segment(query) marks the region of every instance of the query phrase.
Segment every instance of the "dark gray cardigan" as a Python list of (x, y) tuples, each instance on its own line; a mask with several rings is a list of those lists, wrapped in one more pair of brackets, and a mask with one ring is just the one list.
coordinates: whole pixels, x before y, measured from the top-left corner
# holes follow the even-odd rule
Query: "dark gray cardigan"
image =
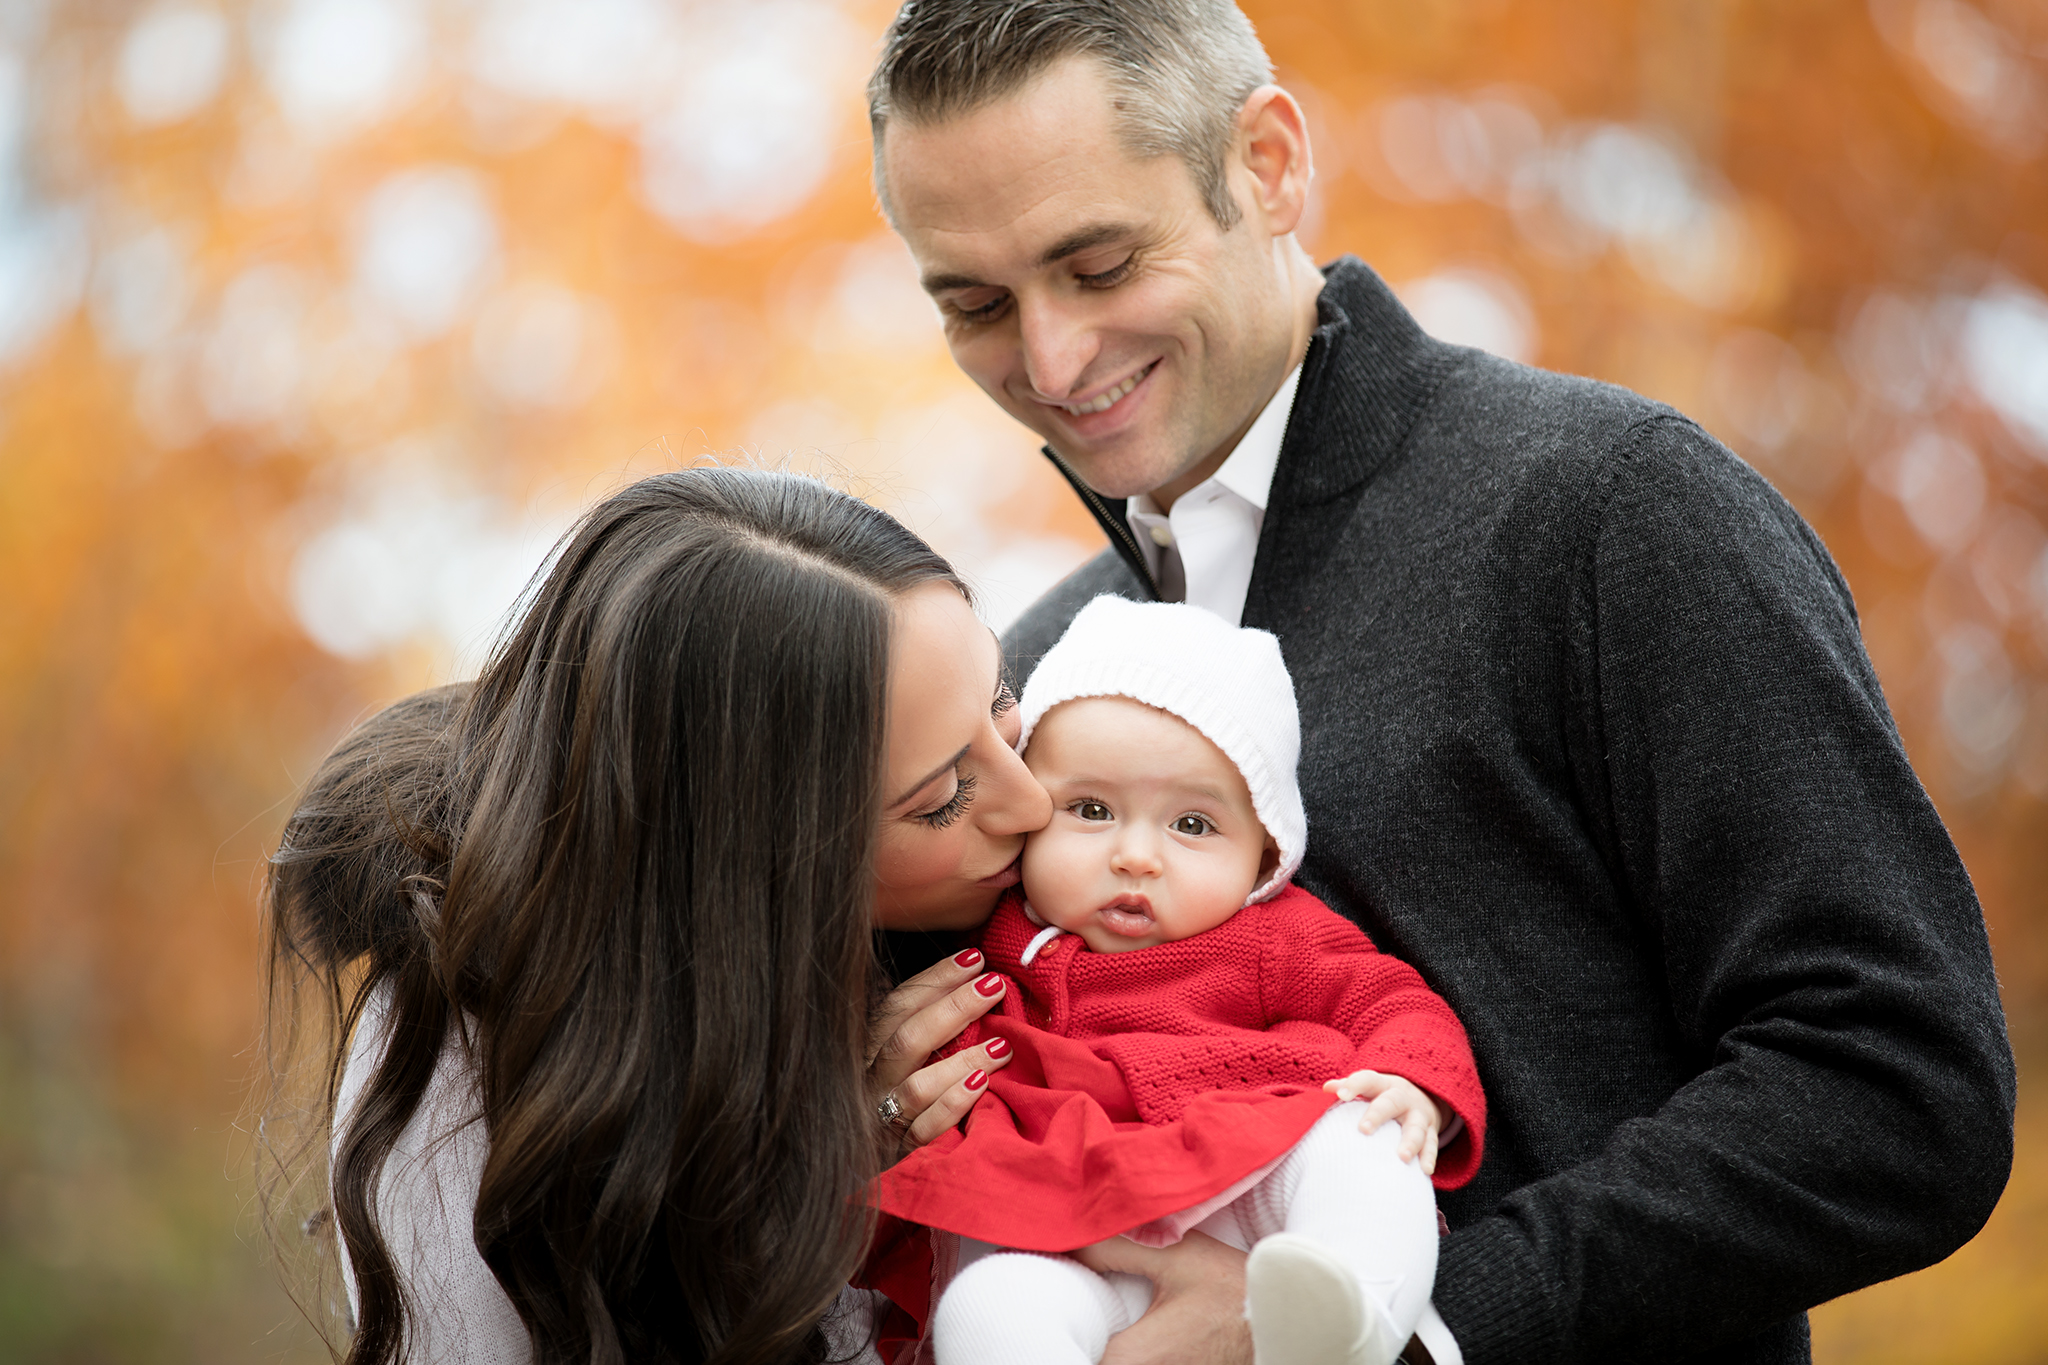
[[(1863, 648), (1848, 588), (1813, 531), (1761, 478), (1679, 413), (1620, 389), (1516, 365), (1427, 338), (1371, 270), (1348, 257), (1331, 267), (1266, 513), (1243, 622), (1278, 634), (1300, 698), (1309, 853), (1299, 880), (1424, 974), (1470, 1030), (1490, 1102), (1486, 1160), (1475, 1181), (1441, 1200), (1449, 1221), (1434, 1297), (1471, 1365), (1577, 1360), (1788, 1362), (1809, 1359), (1804, 1308), (1941, 1258), (1980, 1228), (2010, 1170), (2015, 1079), (1981, 914), (1965, 870), (1908, 762)], [(1036, 604), (1004, 640), (1019, 679), (1094, 594), (1155, 595), (1117, 503), (1075, 483), (1113, 544)]]

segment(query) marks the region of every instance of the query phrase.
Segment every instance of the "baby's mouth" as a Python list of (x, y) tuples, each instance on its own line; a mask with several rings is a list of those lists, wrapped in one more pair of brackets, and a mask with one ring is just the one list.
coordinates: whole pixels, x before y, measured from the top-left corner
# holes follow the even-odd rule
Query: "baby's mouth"
[(1149, 899), (1142, 895), (1124, 894), (1114, 898), (1097, 911), (1098, 921), (1113, 933), (1134, 938), (1147, 936), (1156, 931), (1157, 926)]

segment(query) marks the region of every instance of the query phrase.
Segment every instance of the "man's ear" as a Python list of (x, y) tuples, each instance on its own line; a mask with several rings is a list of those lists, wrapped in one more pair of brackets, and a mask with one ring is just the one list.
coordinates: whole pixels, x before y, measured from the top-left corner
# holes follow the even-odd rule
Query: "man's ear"
[(1252, 201), (1245, 206), (1258, 217), (1267, 233), (1278, 238), (1294, 231), (1302, 217), (1313, 172), (1311, 150), (1304, 113), (1293, 97), (1280, 86), (1267, 85), (1253, 91), (1239, 111), (1235, 155), (1245, 175), (1238, 177), (1241, 188), (1249, 191)]

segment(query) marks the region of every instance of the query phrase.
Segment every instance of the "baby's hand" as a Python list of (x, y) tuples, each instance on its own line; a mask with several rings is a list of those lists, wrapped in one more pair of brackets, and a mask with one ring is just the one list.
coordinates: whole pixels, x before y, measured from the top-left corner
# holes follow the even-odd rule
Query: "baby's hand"
[(1433, 1175), (1436, 1162), (1441, 1115), (1438, 1105), (1425, 1091), (1402, 1077), (1366, 1070), (1326, 1082), (1323, 1088), (1345, 1101), (1360, 1098), (1371, 1100), (1359, 1130), (1369, 1135), (1389, 1119), (1399, 1119), (1403, 1136), (1397, 1151), (1404, 1162), (1420, 1156), (1423, 1173)]

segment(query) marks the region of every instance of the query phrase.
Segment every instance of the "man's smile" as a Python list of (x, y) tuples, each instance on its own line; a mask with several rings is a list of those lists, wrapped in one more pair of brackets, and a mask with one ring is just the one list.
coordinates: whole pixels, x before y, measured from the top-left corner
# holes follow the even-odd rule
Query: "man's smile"
[(1121, 381), (1088, 400), (1076, 403), (1053, 402), (1039, 400), (1047, 406), (1056, 406), (1072, 416), (1087, 416), (1107, 411), (1123, 400), (1155, 369), (1159, 362), (1155, 359)]

